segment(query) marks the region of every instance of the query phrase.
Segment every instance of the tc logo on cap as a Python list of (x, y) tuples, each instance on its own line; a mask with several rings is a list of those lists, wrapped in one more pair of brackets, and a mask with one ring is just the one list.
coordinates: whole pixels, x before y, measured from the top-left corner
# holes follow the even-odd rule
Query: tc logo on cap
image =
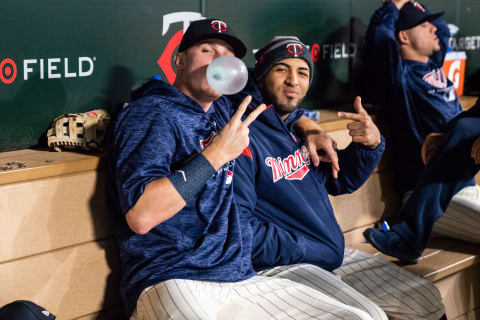
[(220, 33), (222, 32), (226, 32), (227, 30), (227, 26), (225, 22), (218, 20), (213, 20), (211, 23), (211, 28)]
[(286, 45), (287, 52), (295, 56), (299, 55), (303, 53), (303, 49), (301, 45), (297, 43), (290, 43)]
[(419, 10), (422, 10), (420, 11), (425, 12), (425, 10), (419, 3), (415, 2), (413, 2), (413, 4), (415, 7), (416, 8)]

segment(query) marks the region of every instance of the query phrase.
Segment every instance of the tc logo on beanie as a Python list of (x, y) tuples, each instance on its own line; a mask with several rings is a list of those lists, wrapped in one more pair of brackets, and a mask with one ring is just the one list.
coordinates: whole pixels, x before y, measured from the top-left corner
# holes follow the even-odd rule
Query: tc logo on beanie
[(295, 57), (299, 57), (298, 56), (303, 53), (303, 49), (301, 45), (297, 43), (289, 43), (291, 44), (287, 44), (286, 48), (288, 53), (289, 53)]

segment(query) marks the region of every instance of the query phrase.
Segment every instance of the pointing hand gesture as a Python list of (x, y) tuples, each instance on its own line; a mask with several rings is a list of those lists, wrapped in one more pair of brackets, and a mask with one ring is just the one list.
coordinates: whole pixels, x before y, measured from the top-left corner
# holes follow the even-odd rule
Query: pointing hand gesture
[(379, 130), (363, 107), (361, 103), (361, 98), (357, 96), (354, 101), (354, 108), (356, 113), (339, 112), (338, 115), (341, 118), (350, 120), (354, 121), (347, 125), (348, 130), (353, 142), (360, 143), (370, 148), (375, 149), (381, 142), (381, 138)]

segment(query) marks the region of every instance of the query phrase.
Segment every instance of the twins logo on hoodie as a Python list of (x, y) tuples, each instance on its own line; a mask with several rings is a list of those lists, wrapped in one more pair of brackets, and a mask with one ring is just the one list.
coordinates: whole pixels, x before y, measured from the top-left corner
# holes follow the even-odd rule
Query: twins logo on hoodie
[(428, 90), (429, 94), (434, 94), (443, 95), (444, 99), (448, 102), (456, 100), (456, 91), (454, 85), (448, 86), (448, 78), (444, 75), (443, 69), (439, 68), (432, 71), (426, 74), (422, 79), (431, 85), (436, 89)]
[(442, 69), (439, 68), (432, 71), (423, 76), (423, 80), (435, 87), (440, 88), (446, 88), (448, 84), (447, 78), (444, 73)]
[[(227, 177), (225, 183), (225, 184), (230, 185), (233, 179), (233, 171), (232, 171), (234, 160), (228, 163), (228, 166), (225, 166), (221, 168), (217, 171), (219, 173), (223, 171), (227, 171)], [(213, 130), (209, 135), (209, 136), (204, 139), (200, 139), (200, 145), (203, 151), (213, 140), (217, 133)]]
[(202, 150), (206, 148), (213, 140), (213, 139), (216, 135), (216, 132), (214, 131), (212, 131), (208, 137), (200, 140), (200, 145), (202, 149)]
[(309, 154), (305, 146), (302, 146), (300, 150), (299, 148), (294, 154), (290, 155), (283, 159), (279, 157), (275, 158), (271, 157), (267, 157), (265, 160), (265, 164), (272, 169), (273, 182), (276, 182), (283, 178), (287, 180), (301, 180), (308, 174), (309, 170), (310, 159)]

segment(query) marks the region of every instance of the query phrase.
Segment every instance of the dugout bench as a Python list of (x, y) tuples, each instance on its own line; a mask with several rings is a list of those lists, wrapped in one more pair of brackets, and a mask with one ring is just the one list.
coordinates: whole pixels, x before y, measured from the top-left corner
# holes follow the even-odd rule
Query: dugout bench
[[(108, 226), (105, 186), (105, 160), (97, 155), (67, 152), (60, 153), (27, 149), (16, 151), (0, 153), (0, 215), (2, 219), (0, 226), (0, 306), (18, 299), (32, 300), (55, 314), (59, 320), (124, 319), (119, 293), (120, 273), (118, 251)], [(446, 306), (448, 320), (480, 319), (480, 246), (450, 239), (434, 238), (417, 265), (405, 266), (408, 270), (433, 281), (440, 290)], [(374, 253), (375, 249), (364, 242), (362, 231), (381, 219), (396, 214), (400, 206), (400, 196), (393, 187), (393, 169), (388, 147), (384, 157), (364, 186), (352, 194), (331, 198), (338, 221), (344, 232), (347, 246)], [(345, 120), (337, 120), (335, 111), (321, 111), (321, 126), (336, 139), (341, 149), (350, 142)], [(474, 100), (468, 97), (461, 100), (466, 107), (473, 104)], [(383, 256), (393, 262), (397, 259)]]

